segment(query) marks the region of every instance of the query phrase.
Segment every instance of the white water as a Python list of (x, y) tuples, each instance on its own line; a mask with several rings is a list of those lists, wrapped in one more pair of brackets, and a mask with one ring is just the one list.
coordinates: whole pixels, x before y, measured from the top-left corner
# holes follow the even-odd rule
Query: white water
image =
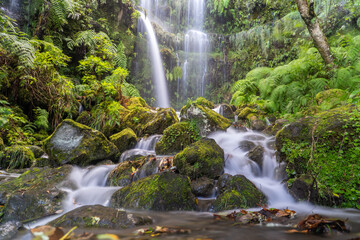
[[(268, 136), (263, 134), (250, 131), (248, 132), (241, 132), (231, 128), (224, 132), (213, 133), (209, 137), (214, 139), (224, 151), (226, 160), (225, 165), (225, 173), (236, 175), (240, 174), (245, 176), (257, 186), (268, 198), (270, 206), (283, 206), (294, 205), (295, 201), (294, 200), (287, 191), (285, 187), (281, 182), (283, 180), (282, 176), (278, 173), (281, 166), (276, 160), (275, 152), (273, 148), (274, 141), (274, 137)], [(240, 147), (243, 142), (250, 142), (257, 146), (261, 146), (264, 148), (263, 163), (261, 167), (247, 157), (248, 150)]]
[(133, 156), (139, 155), (142, 156), (155, 155), (155, 146), (157, 142), (161, 139), (162, 135), (153, 135), (146, 138), (141, 138), (139, 142), (136, 145), (134, 149), (128, 150), (123, 153), (122, 154), (119, 162), (123, 162), (126, 161)]
[(156, 106), (164, 108), (170, 107), (170, 103), (167, 85), (165, 76), (165, 72), (163, 66), (158, 43), (156, 37), (153, 27), (148, 17), (146, 17), (144, 13), (140, 12), (141, 19), (143, 23), (147, 33), (148, 45), (148, 49), (149, 49), (152, 66), (153, 84), (154, 84), (155, 92)]

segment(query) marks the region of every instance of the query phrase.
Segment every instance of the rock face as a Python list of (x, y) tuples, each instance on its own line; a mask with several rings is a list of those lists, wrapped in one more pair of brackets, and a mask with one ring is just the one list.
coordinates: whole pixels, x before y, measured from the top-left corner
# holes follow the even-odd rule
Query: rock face
[(232, 176), (228, 174), (224, 174), (218, 181), (218, 186), (219, 194), (213, 205), (215, 211), (219, 211), (235, 209), (242, 208), (244, 209), (253, 207), (257, 207), (258, 205), (262, 205), (266, 203), (266, 198), (262, 192), (256, 188), (256, 186), (242, 175)]
[(256, 146), (247, 153), (247, 157), (258, 164), (260, 168), (262, 168), (263, 162), (264, 148), (261, 146)]
[(136, 145), (137, 141), (137, 137), (133, 130), (129, 128), (128, 128), (114, 135), (110, 136), (110, 140), (119, 150), (120, 154), (127, 150), (132, 148)]
[(148, 157), (142, 157), (141, 159), (133, 161), (126, 161), (121, 163), (114, 169), (109, 173), (107, 181), (107, 184), (111, 186), (126, 186), (130, 184), (133, 180), (133, 174), (135, 170), (140, 168), (145, 162), (147, 158)]
[(99, 228), (120, 229), (124, 229), (136, 226), (148, 224), (152, 224), (152, 220), (150, 217), (146, 217), (136, 216), (132, 214), (112, 208), (106, 207), (99, 205), (92, 206), (84, 206), (71, 211), (60, 217), (50, 222), (49, 225), (56, 227), (73, 227), (75, 226), (83, 228)]
[(204, 176), (209, 178), (214, 179), (218, 178), (224, 171), (224, 150), (212, 139), (204, 138), (186, 147), (182, 152), (181, 152), (175, 156), (174, 160), (174, 164), (181, 175), (182, 174), (188, 176), (192, 179), (200, 178)]
[(188, 106), (183, 107), (181, 111), (181, 121), (194, 121), (200, 131), (200, 135), (203, 137), (207, 136), (210, 133), (217, 130), (226, 130), (231, 125), (231, 121), (228, 119), (215, 112), (211, 109), (205, 106), (200, 105), (195, 103), (193, 103)]
[(163, 136), (160, 141), (156, 144), (155, 148), (157, 155), (170, 155), (175, 154), (179, 152), (192, 143), (200, 139), (199, 132), (196, 126), (191, 124), (188, 122), (182, 122), (173, 125), (167, 128), (164, 132)]
[(0, 184), (0, 205), (4, 205), (4, 207), (0, 209), (1, 222), (5, 222), (10, 220), (23, 221), (33, 220), (39, 218), (49, 215), (54, 214), (56, 211), (61, 209), (61, 203), (65, 194), (58, 185), (67, 178), (72, 168), (73, 167), (67, 165), (55, 169), (47, 168), (33, 168), (24, 173), (19, 177), (10, 181)]
[(100, 161), (112, 158), (118, 151), (117, 147), (114, 144), (107, 140), (105, 136), (100, 132), (71, 120), (67, 119), (62, 122), (56, 129), (54, 133), (47, 139), (45, 140), (44, 147), (46, 152), (49, 156), (49, 158), (55, 161), (59, 164), (74, 164), (82, 166), (86, 166)]
[(195, 198), (191, 191), (189, 178), (184, 176), (168, 172), (154, 175), (139, 180), (121, 189), (114, 193), (111, 199), (111, 206), (117, 208), (126, 208), (148, 210), (166, 211), (187, 210), (196, 210), (196, 205)]
[(219, 110), (219, 114), (226, 118), (233, 120), (235, 115), (230, 105), (226, 104), (222, 104), (218, 107), (220, 108)]
[(10, 222), (2, 223), (0, 226), (0, 239), (5, 240), (9, 240), (14, 239), (15, 236), (18, 231), (18, 229), (22, 227), (23, 226), (21, 222), (15, 221), (8, 221)]
[(34, 154), (30, 149), (29, 147), (17, 145), (14, 145), (9, 147), (5, 148), (3, 152), (0, 152), (0, 167), (5, 169), (9, 168), (10, 169), (16, 169), (27, 168), (31, 167), (34, 162), (35, 158)]

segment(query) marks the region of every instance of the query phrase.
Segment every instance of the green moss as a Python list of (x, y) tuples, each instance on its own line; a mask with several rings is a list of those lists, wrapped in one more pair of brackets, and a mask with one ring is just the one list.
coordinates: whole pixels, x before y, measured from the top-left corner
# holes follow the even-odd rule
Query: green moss
[(5, 149), (5, 145), (3, 140), (0, 136), (0, 151), (4, 150)]
[(213, 139), (204, 138), (185, 148), (185, 149), (175, 156), (174, 160), (174, 164), (179, 172), (181, 174), (189, 176), (191, 179), (195, 179), (200, 178), (204, 176), (213, 179), (217, 178), (223, 173), (224, 169), (224, 154), (223, 150), (219, 147)]
[(256, 207), (260, 205), (266, 204), (266, 198), (262, 192), (256, 188), (257, 187), (242, 175), (231, 176), (226, 174), (220, 178), (218, 182), (218, 186), (220, 193), (213, 205), (215, 211), (232, 210), (230, 209), (247, 208)]
[(342, 105), (347, 102), (346, 101), (349, 95), (346, 91), (339, 89), (332, 89), (324, 91), (323, 91), (317, 94), (315, 98), (315, 99), (321, 110), (328, 110), (340, 105)]
[(241, 119), (245, 119), (247, 118), (249, 114), (253, 113), (257, 113), (257, 110), (249, 107), (244, 107), (246, 108), (242, 109), (238, 115), (238, 118)]
[(139, 180), (119, 190), (113, 194), (111, 201), (112, 207), (118, 207), (138, 209), (163, 211), (182, 210), (196, 210), (195, 198), (191, 191), (189, 178), (187, 177), (168, 172), (164, 172), (164, 173), (153, 175)]
[(127, 150), (130, 149), (136, 145), (137, 141), (137, 137), (133, 130), (131, 128), (127, 128), (122, 131), (114, 135), (110, 136), (110, 141), (118, 148), (120, 153), (122, 153)]
[(139, 97), (133, 97), (132, 99), (131, 97), (127, 103), (127, 108), (130, 110), (132, 110), (139, 107), (143, 107), (147, 108), (149, 107), (143, 98)]
[(144, 157), (139, 160), (133, 161), (128, 161), (120, 163), (115, 169), (110, 172), (108, 177), (107, 184), (111, 186), (124, 186), (128, 185), (132, 182), (133, 178), (133, 174), (135, 170), (139, 169), (144, 164), (148, 157)]
[(192, 143), (193, 143), (200, 139), (199, 131), (195, 125), (188, 122), (182, 122), (170, 126), (164, 131), (163, 136), (159, 142), (157, 142), (155, 149), (157, 154), (164, 155), (168, 155), (175, 154), (179, 152)]
[(84, 112), (81, 112), (79, 116), (77, 117), (76, 122), (80, 123), (84, 125), (89, 126), (93, 123), (93, 120), (91, 116), (90, 112), (86, 111), (82, 111)]
[(15, 145), (5, 148), (2, 154), (0, 154), (0, 159), (1, 167), (5, 169), (9, 169), (26, 168), (30, 167), (33, 163), (35, 159), (34, 153), (29, 149), (31, 148), (24, 146)]

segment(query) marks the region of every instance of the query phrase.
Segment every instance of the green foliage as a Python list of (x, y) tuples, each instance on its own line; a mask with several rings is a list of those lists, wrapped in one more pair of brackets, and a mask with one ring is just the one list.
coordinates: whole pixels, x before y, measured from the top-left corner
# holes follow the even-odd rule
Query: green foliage
[(49, 129), (49, 123), (48, 119), (49, 115), (48, 111), (44, 110), (46, 109), (42, 109), (38, 107), (35, 110), (34, 108), (34, 112), (36, 116), (36, 121), (35, 119), (34, 123), (38, 129), (42, 129), (46, 131)]

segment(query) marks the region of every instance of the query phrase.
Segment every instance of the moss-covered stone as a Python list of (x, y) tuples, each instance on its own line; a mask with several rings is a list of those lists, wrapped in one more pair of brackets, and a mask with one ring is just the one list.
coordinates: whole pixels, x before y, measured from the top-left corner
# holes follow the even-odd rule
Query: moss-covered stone
[(218, 105), (219, 109), (219, 114), (228, 119), (233, 120), (235, 115), (234, 114), (233, 110), (231, 106), (227, 104), (221, 104), (219, 107)]
[[(359, 135), (360, 129), (359, 125), (360, 117), (360, 111), (355, 105), (346, 105), (331, 110), (319, 112), (311, 117), (303, 118), (287, 125), (276, 134), (276, 148), (279, 155), (279, 159), (287, 163), (286, 170), (288, 177), (288, 187), (296, 189), (310, 189), (313, 193), (309, 199), (315, 203), (332, 206), (339, 205), (346, 207), (356, 207), (360, 205), (360, 194), (352, 191), (345, 191), (342, 189), (347, 189), (356, 188), (357, 184), (353, 177), (360, 174), (360, 168), (358, 165), (358, 159), (360, 155), (360, 150), (359, 146), (360, 142)], [(310, 176), (312, 184), (303, 184), (305, 175)], [(305, 196), (298, 195), (302, 198)]]
[(156, 153), (160, 155), (170, 155), (175, 154), (181, 151), (186, 147), (192, 143), (196, 142), (200, 138), (199, 131), (195, 125), (188, 122), (180, 122), (182, 123), (177, 123), (169, 127), (164, 131), (163, 136), (157, 143), (155, 147)]
[(56, 219), (50, 222), (49, 225), (57, 227), (72, 227), (76, 226), (82, 228), (96, 228), (119, 229), (124, 229), (146, 224), (151, 224), (152, 222), (151, 218), (146, 216), (144, 217), (138, 215), (128, 214), (124, 211), (98, 205), (93, 206), (85, 206), (75, 209)]
[(65, 196), (65, 194), (59, 185), (62, 182), (67, 178), (72, 168), (71, 166), (66, 165), (58, 168), (33, 168), (27, 171), (17, 178), (1, 184), (0, 187), (0, 204), (1, 205), (0, 209), (1, 221), (15, 220), (24, 222), (47, 216), (53, 214), (62, 208), (62, 201)]
[(248, 116), (253, 113), (257, 113), (257, 110), (249, 107), (246, 107), (244, 108), (240, 110), (239, 109), (238, 118), (241, 119), (248, 119)]
[(215, 107), (214, 103), (212, 103), (212, 102), (208, 100), (203, 97), (200, 97), (196, 99), (193, 103), (212, 109)]
[(340, 105), (346, 102), (347, 99), (349, 94), (348, 92), (340, 89), (328, 89), (330, 90), (323, 91), (317, 94), (315, 97), (316, 102), (322, 110), (328, 110)]
[(36, 158), (40, 158), (45, 152), (44, 151), (41, 147), (34, 145), (28, 146), (28, 148), (34, 153), (34, 157)]
[(150, 135), (158, 134), (162, 134), (165, 129), (173, 124), (177, 123), (179, 121), (176, 114), (175, 110), (171, 108), (161, 109), (157, 111), (147, 108), (142, 107), (138, 107), (133, 109), (124, 119), (122, 126), (124, 128), (129, 128), (133, 129), (137, 136), (141, 137), (147, 134)]
[(114, 193), (111, 199), (111, 206), (118, 208), (127, 208), (149, 210), (167, 211), (186, 210), (196, 210), (195, 196), (191, 193), (190, 182), (188, 177), (183, 176), (169, 172), (165, 172), (160, 174), (156, 174), (139, 180), (121, 189)]
[(91, 126), (91, 125), (93, 121), (92, 116), (91, 118), (91, 113), (87, 111), (82, 111), (84, 112), (81, 112), (79, 116), (76, 118), (76, 122), (80, 123), (87, 126)]
[(117, 165), (117, 167), (110, 172), (108, 176), (107, 183), (107, 185), (114, 186), (120, 186), (122, 187), (128, 185), (132, 182), (133, 178), (134, 171), (140, 168), (144, 164), (147, 159), (147, 157), (142, 157), (142, 158), (138, 160), (130, 161), (123, 162)]
[(33, 163), (35, 159), (34, 153), (31, 151), (29, 147), (25, 146), (14, 145), (9, 147), (5, 148), (3, 152), (0, 152), (0, 164), (1, 168), (8, 169), (13, 169), (26, 168), (30, 167)]
[(133, 130), (129, 128), (128, 128), (114, 135), (110, 136), (110, 140), (119, 150), (120, 154), (127, 150), (132, 148), (136, 145), (137, 141), (137, 137)]
[(217, 198), (213, 204), (215, 211), (221, 211), (226, 210), (237, 209), (241, 208), (244, 209), (266, 204), (266, 197), (261, 191), (256, 188), (256, 186), (242, 175), (232, 176), (228, 174), (225, 174), (219, 178), (218, 184), (219, 194)]
[(62, 122), (56, 129), (54, 133), (47, 139), (45, 141), (44, 148), (50, 159), (54, 160), (59, 164), (66, 164), (66, 163), (84, 166), (107, 159), (112, 158), (118, 151), (117, 147), (109, 141), (106, 138), (102, 133), (84, 125), (78, 123), (72, 120), (68, 119)]
[(149, 107), (144, 99), (140, 97), (133, 97), (129, 99), (127, 103), (127, 108), (130, 110), (132, 110), (136, 108), (141, 107), (149, 108)]
[(195, 123), (200, 131), (200, 135), (204, 137), (210, 133), (217, 130), (226, 130), (231, 125), (231, 121), (228, 119), (215, 112), (211, 109), (200, 105), (193, 102), (189, 107), (184, 107), (181, 111), (181, 121), (190, 121)]
[(175, 156), (174, 160), (174, 164), (179, 172), (181, 174), (189, 176), (192, 179), (196, 179), (205, 176), (212, 179), (218, 178), (224, 171), (224, 152), (217, 143), (212, 139), (204, 138), (184, 148), (185, 149)]

